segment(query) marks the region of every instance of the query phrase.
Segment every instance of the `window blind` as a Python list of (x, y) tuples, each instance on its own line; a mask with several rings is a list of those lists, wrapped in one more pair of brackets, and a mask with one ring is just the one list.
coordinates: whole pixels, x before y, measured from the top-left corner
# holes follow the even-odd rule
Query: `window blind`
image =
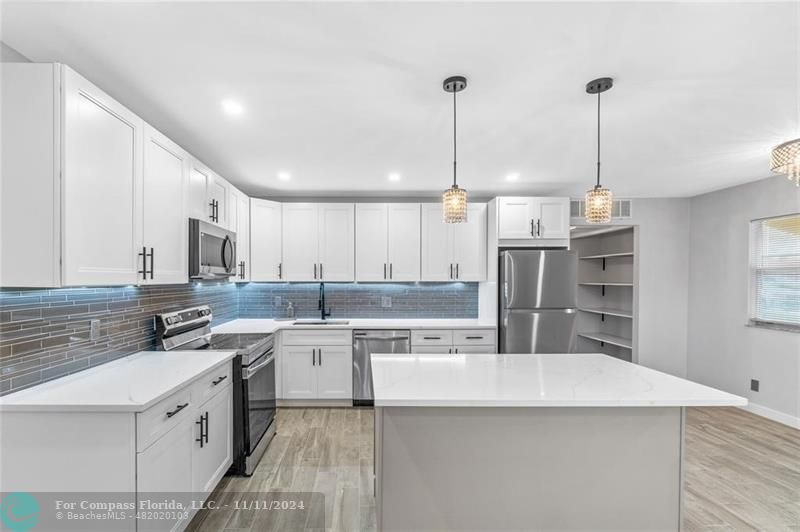
[(800, 214), (789, 215), (751, 221), (750, 231), (750, 274), (751, 292), (750, 317), (752, 321), (788, 325), (800, 326)]

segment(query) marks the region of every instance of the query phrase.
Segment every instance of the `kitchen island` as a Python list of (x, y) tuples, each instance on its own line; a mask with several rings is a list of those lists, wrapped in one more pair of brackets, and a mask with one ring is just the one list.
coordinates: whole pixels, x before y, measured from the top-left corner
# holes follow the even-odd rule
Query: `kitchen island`
[(746, 399), (601, 354), (477, 355), (372, 355), (375, 402), (375, 463), (378, 530), (514, 530), (547, 529), (680, 530), (684, 411), (686, 406), (745, 406)]

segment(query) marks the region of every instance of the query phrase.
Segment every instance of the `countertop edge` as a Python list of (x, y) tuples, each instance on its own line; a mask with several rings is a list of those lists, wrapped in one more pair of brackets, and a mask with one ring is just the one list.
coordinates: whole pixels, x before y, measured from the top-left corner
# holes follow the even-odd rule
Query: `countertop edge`
[[(5, 413), (109, 413), (132, 414), (143, 412), (176, 391), (190, 385), (203, 374), (231, 361), (236, 355), (236, 351), (214, 351), (224, 357), (221, 360), (164, 391), (144, 403), (132, 404), (73, 403), (53, 404), (3, 404), (0, 396), (0, 414)], [(135, 356), (146, 352), (140, 352), (129, 356)], [(55, 379), (44, 383), (55, 382), (60, 379)], [(79, 372), (68, 376), (77, 375), (83, 372)], [(95, 367), (102, 368), (103, 364)]]
[(622, 402), (606, 401), (577, 401), (571, 402), (555, 401), (551, 402), (521, 401), (487, 401), (449, 400), (382, 400), (375, 399), (374, 407), (401, 407), (424, 408), (436, 407), (441, 408), (566, 408), (629, 408), (667, 407), (671, 408), (688, 407), (743, 407), (749, 404), (748, 399), (723, 401), (683, 401), (679, 400), (671, 401), (626, 401)]

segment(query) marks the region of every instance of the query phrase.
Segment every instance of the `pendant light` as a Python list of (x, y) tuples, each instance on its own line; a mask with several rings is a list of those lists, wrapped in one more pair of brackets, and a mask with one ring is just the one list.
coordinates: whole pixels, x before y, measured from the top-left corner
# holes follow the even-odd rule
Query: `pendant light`
[(456, 168), (457, 143), (456, 140), (456, 94), (466, 88), (467, 82), (465, 76), (451, 76), (444, 80), (443, 87), (446, 92), (453, 94), (453, 185), (443, 193), (443, 218), (445, 223), (463, 223), (467, 222), (467, 193), (465, 189), (459, 187), (457, 183)]
[(586, 92), (589, 94), (597, 94), (597, 180), (594, 188), (586, 192), (585, 201), (585, 221), (590, 224), (595, 224), (608, 223), (612, 220), (613, 195), (611, 191), (607, 188), (602, 187), (600, 183), (600, 94), (610, 89), (613, 85), (613, 79), (605, 77), (593, 80), (586, 84)]
[[(800, 187), (800, 138), (796, 138), (774, 147), (771, 152), (771, 156), (770, 167), (773, 172), (786, 175), (790, 181), (794, 181), (796, 186)], [(797, 67), (796, 76), (796, 103), (797, 123), (798, 131), (800, 131), (800, 31), (797, 32), (797, 50), (796, 63)], [(797, 9), (798, 21), (798, 28), (800, 28), (800, 5), (799, 3)]]

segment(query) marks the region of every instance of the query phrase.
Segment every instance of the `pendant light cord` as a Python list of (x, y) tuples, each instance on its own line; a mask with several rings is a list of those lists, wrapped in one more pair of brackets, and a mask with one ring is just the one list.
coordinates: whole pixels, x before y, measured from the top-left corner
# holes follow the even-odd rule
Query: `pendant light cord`
[(597, 187), (600, 187), (600, 137), (601, 133), (600, 128), (600, 93), (598, 90), (597, 97)]
[(457, 187), (456, 172), (457, 149), (456, 130), (457, 115), (456, 96), (457, 91), (453, 90), (453, 104), (454, 108), (453, 115), (453, 150), (454, 154), (453, 163), (453, 186)]

